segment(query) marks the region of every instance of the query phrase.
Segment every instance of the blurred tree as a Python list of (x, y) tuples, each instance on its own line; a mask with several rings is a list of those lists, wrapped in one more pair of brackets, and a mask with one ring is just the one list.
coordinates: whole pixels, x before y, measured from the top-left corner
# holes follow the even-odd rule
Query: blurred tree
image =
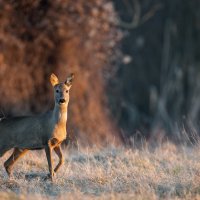
[[(123, 40), (122, 49), (125, 57), (130, 57), (128, 62), (122, 62), (114, 79), (110, 80), (112, 86), (109, 90), (109, 94), (121, 96), (115, 101), (111, 100), (112, 108), (116, 121), (121, 127), (126, 136), (135, 134), (138, 130), (147, 137), (157, 137), (162, 132), (159, 130), (164, 130), (169, 136), (181, 140), (180, 129), (185, 123), (190, 124), (190, 127), (198, 127), (200, 114), (200, 84), (199, 80), (200, 76), (200, 53), (199, 49), (200, 41), (200, 28), (199, 24), (200, 16), (200, 2), (193, 0), (189, 1), (185, 0), (172, 0), (168, 1), (160, 0), (122, 0), (124, 1), (114, 0), (116, 9), (118, 11), (120, 19), (118, 25), (123, 28), (127, 35)], [(123, 83), (119, 88), (118, 82)]]

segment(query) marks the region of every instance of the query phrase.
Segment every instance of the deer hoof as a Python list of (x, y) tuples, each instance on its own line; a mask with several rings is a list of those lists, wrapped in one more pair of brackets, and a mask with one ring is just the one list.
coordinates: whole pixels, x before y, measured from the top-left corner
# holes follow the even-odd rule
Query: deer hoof
[(55, 174), (53, 171), (52, 175), (50, 174), (47, 175), (47, 179), (49, 179), (53, 182)]

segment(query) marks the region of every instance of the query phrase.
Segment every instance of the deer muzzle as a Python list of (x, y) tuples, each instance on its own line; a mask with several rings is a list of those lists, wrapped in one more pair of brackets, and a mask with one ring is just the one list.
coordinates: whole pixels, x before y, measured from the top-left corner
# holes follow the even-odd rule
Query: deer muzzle
[(62, 104), (66, 102), (66, 100), (64, 99), (60, 99), (59, 102), (59, 104)]

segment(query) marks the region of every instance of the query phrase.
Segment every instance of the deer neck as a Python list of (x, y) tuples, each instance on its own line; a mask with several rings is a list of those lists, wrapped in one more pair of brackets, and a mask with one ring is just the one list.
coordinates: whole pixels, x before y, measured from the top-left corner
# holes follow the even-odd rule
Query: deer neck
[(68, 105), (66, 104), (67, 105), (62, 105), (60, 106), (56, 104), (55, 104), (53, 112), (53, 117), (52, 115), (54, 123), (56, 124), (63, 125), (61, 124), (66, 125), (67, 119), (67, 111)]

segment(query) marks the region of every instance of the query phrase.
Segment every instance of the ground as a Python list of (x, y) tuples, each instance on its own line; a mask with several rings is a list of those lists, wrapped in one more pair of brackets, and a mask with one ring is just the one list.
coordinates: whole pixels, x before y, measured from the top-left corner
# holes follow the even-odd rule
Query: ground
[[(153, 148), (146, 144), (142, 145), (138, 148), (133, 147), (129, 148), (121, 147), (110, 147), (99, 149), (95, 148), (81, 149), (75, 152), (65, 150), (65, 163), (56, 176), (54, 184), (45, 178), (48, 171), (46, 158), (43, 151), (34, 152), (29, 152), (16, 164), (12, 178), (9, 180), (3, 167), (3, 163), (11, 152), (6, 153), (0, 160), (1, 169), (0, 170), (0, 200), (17, 199), (77, 199), (75, 200), (84, 199), (151, 199), (200, 199), (200, 149), (199, 145), (187, 147), (183, 145), (177, 146), (168, 142)], [(56, 155), (53, 159), (57, 162)]]

